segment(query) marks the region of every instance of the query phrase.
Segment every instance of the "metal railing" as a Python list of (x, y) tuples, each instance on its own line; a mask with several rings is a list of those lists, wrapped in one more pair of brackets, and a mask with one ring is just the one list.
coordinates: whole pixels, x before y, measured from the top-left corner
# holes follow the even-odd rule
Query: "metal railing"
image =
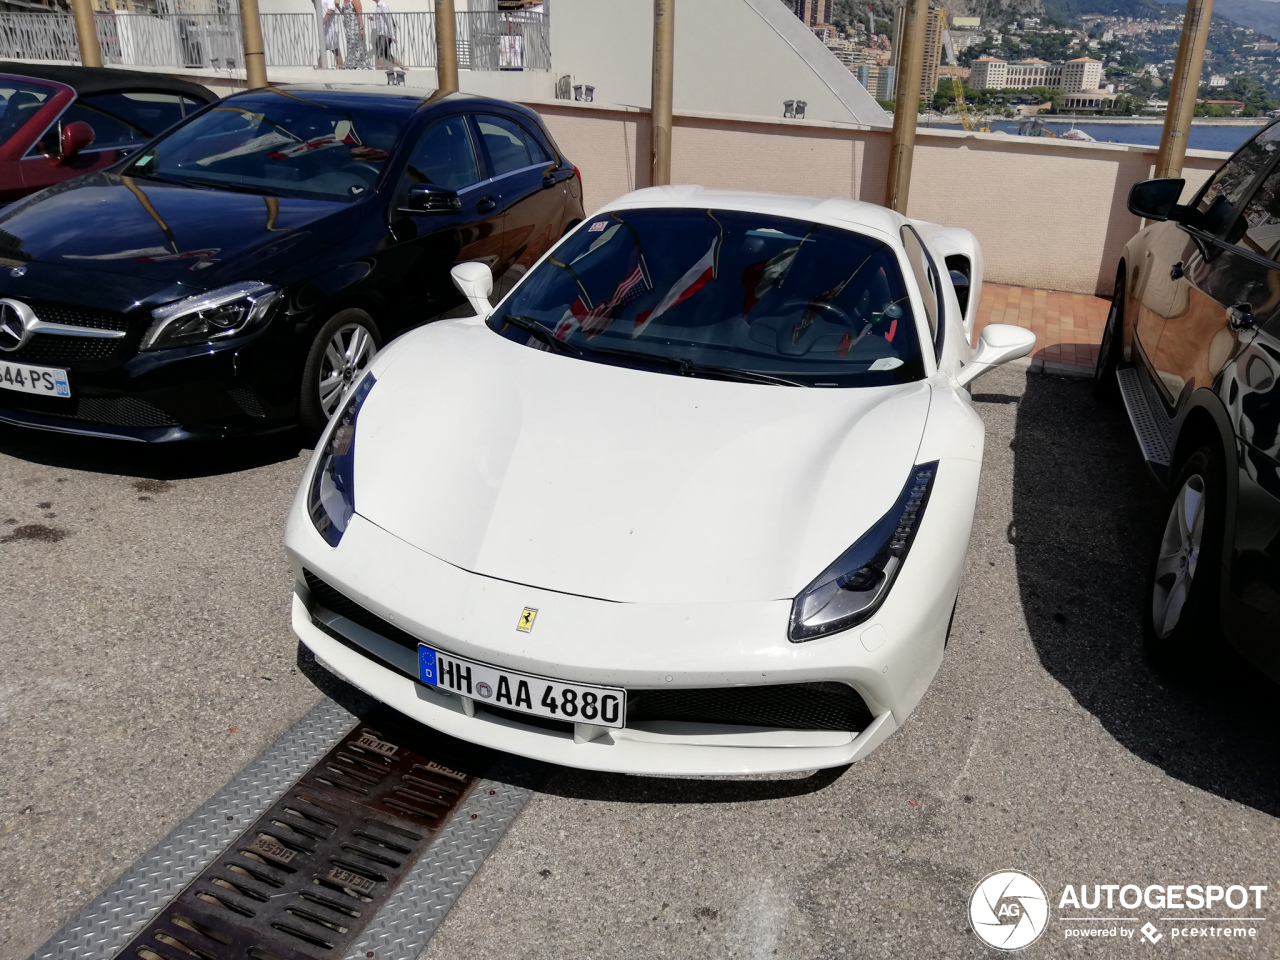
[[(240, 14), (97, 14), (96, 23), (104, 64), (131, 66), (243, 69), (244, 61)], [(321, 64), (322, 47), (336, 46), (345, 69), (389, 69), (392, 64), (378, 56), (385, 48), (386, 19), (376, 14), (338, 14), (325, 28), (313, 14), (262, 14), (261, 21), (267, 66), (315, 66)], [(550, 69), (549, 29), (546, 14), (521, 11), (476, 11), (455, 14), (459, 69), (481, 71)], [(68, 14), (0, 13), (0, 58), (80, 62), (74, 19)], [(435, 67), (436, 56), (433, 12), (391, 14), (391, 58), (406, 68)], [(326, 48), (323, 65), (334, 68), (340, 61)]]

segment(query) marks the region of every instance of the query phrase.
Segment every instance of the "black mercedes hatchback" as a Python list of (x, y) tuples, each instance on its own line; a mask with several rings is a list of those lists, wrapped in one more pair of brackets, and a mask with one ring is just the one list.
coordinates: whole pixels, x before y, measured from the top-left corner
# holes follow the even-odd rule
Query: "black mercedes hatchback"
[(220, 100), (112, 167), (42, 191), (0, 211), (0, 421), (31, 428), (150, 442), (218, 438), (300, 428), (316, 436), (349, 386), (387, 338), (448, 313), (462, 302), (448, 271), (458, 261), (489, 263), (500, 290), (527, 270), (583, 214), (581, 180), (535, 113), (513, 103), (461, 95), (431, 96), (394, 89), (303, 86), (252, 91)]

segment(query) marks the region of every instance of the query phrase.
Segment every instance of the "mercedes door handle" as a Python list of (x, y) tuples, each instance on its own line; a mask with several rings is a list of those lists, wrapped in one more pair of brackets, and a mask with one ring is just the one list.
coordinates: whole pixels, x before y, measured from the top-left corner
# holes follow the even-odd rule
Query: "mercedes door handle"
[(1247, 330), (1256, 326), (1250, 303), (1246, 302), (1240, 302), (1228, 308), (1228, 320), (1230, 328), (1237, 331)]
[(1175, 281), (1182, 278), (1185, 274), (1183, 261), (1178, 261), (1172, 265), (1169, 275), (1170, 276), (1170, 280)]
[(497, 209), (498, 203), (493, 197), (487, 196), (480, 199), (477, 204), (476, 209), (477, 213), (484, 214), (490, 213)]

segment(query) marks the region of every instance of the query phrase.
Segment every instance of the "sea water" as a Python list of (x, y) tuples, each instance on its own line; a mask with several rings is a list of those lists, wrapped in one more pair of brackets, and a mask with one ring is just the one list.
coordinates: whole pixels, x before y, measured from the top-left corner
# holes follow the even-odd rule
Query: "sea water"
[[(1232, 125), (1203, 125), (1193, 123), (1188, 139), (1188, 149), (1195, 149), (1232, 152), (1257, 132), (1260, 126)], [(1162, 124), (1134, 124), (1112, 123), (1101, 124), (1077, 123), (1075, 129), (1082, 131), (1098, 141), (1148, 146), (1159, 145), (1162, 129)], [(1046, 130), (1060, 135), (1071, 129), (1071, 124), (1045, 120), (1044, 126)], [(1015, 122), (999, 122), (991, 125), (992, 131), (1000, 130), (1017, 135), (1019, 125)]]

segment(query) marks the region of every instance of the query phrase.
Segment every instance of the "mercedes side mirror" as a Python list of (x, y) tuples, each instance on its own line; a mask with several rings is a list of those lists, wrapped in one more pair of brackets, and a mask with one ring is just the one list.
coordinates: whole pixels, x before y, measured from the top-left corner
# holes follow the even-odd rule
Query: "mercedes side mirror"
[(470, 261), (457, 264), (451, 269), (451, 276), (455, 285), (470, 303), (479, 318), (487, 318), (493, 311), (493, 307), (489, 300), (493, 286), (493, 275), (490, 267), (482, 262)]
[(60, 153), (56, 160), (63, 164), (70, 162), (82, 151), (91, 145), (95, 139), (95, 131), (86, 121), (72, 121), (63, 128), (60, 139)]
[(961, 370), (957, 378), (958, 385), (964, 386), (1003, 363), (1026, 356), (1033, 350), (1036, 342), (1036, 335), (1023, 327), (1006, 324), (989, 324), (981, 331), (978, 344), (970, 360)]
[(1162, 178), (1143, 181), (1132, 185), (1128, 200), (1128, 210), (1136, 216), (1146, 220), (1159, 221), (1177, 219), (1178, 202), (1185, 184), (1184, 178)]
[(410, 187), (407, 197), (398, 209), (400, 213), (415, 214), (451, 213), (461, 211), (461, 200), (456, 191), (429, 184), (415, 184)]

